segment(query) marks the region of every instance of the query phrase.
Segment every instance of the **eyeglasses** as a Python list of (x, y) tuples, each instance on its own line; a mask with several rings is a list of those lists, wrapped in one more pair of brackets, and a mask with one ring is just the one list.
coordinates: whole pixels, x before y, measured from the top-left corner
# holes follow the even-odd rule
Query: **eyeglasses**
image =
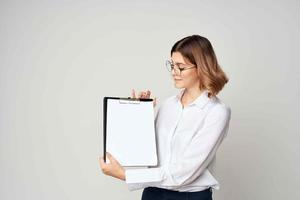
[(190, 68), (194, 68), (197, 66), (193, 65), (191, 65), (193, 66), (189, 65), (181, 63), (173, 63), (172, 61), (168, 60), (167, 59), (166, 64), (165, 62), (168, 71), (171, 72), (174, 70), (175, 74), (180, 75), (181, 75), (181, 72), (185, 70), (192, 69)]

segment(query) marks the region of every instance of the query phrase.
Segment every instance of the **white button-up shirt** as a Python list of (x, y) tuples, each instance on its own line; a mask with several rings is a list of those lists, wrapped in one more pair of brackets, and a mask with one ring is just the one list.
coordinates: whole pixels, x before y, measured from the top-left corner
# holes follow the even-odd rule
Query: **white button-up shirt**
[(208, 91), (204, 91), (198, 98), (188, 105), (183, 108), (181, 101), (184, 89), (180, 93), (169, 98), (164, 101), (157, 112), (155, 119), (156, 136), (158, 151), (158, 166), (139, 169), (125, 169), (126, 182), (130, 190), (142, 189), (146, 187), (156, 187), (179, 191), (200, 191), (211, 187), (215, 189), (219, 189), (219, 184), (214, 175), (215, 158), (217, 149), (226, 135), (228, 130), (231, 113), (231, 109), (222, 103), (218, 97), (208, 97)]

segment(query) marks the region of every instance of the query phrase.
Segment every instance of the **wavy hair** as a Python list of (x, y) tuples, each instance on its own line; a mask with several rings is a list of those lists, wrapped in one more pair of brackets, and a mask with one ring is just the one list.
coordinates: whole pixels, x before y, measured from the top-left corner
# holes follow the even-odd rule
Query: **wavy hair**
[(173, 46), (171, 50), (171, 57), (173, 52), (180, 52), (184, 58), (188, 60), (192, 64), (197, 65), (197, 72), (200, 79), (200, 84), (199, 86), (200, 90), (208, 90), (209, 96), (214, 96), (218, 94), (222, 90), (224, 86), (229, 80), (224, 72), (219, 65), (213, 48), (209, 40), (206, 38), (199, 35), (191, 35), (180, 40), (176, 42)]

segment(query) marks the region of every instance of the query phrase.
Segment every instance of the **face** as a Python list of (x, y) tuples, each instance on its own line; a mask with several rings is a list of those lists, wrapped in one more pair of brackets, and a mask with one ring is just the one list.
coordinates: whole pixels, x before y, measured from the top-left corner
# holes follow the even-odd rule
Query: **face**
[[(188, 69), (181, 71), (181, 73), (176, 75), (175, 70), (172, 70), (172, 79), (173, 77), (175, 87), (179, 89), (183, 88), (187, 88), (188, 89), (194, 87), (198, 87), (199, 85), (199, 78), (197, 72), (197, 68), (196, 67)], [(186, 59), (184, 59), (184, 58), (180, 52), (173, 52), (171, 58), (173, 63), (175, 64), (175, 63), (179, 65), (181, 67), (179, 68), (184, 68), (194, 66)]]

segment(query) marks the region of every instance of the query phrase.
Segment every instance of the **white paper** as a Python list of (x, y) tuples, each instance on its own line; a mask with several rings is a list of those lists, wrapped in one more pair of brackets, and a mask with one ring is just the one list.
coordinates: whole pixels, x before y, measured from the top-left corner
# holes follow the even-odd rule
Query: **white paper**
[(111, 153), (120, 163), (123, 166), (153, 166), (157, 165), (157, 158), (155, 134), (153, 101), (139, 101), (112, 99), (107, 99), (107, 121), (106, 144), (106, 151)]

